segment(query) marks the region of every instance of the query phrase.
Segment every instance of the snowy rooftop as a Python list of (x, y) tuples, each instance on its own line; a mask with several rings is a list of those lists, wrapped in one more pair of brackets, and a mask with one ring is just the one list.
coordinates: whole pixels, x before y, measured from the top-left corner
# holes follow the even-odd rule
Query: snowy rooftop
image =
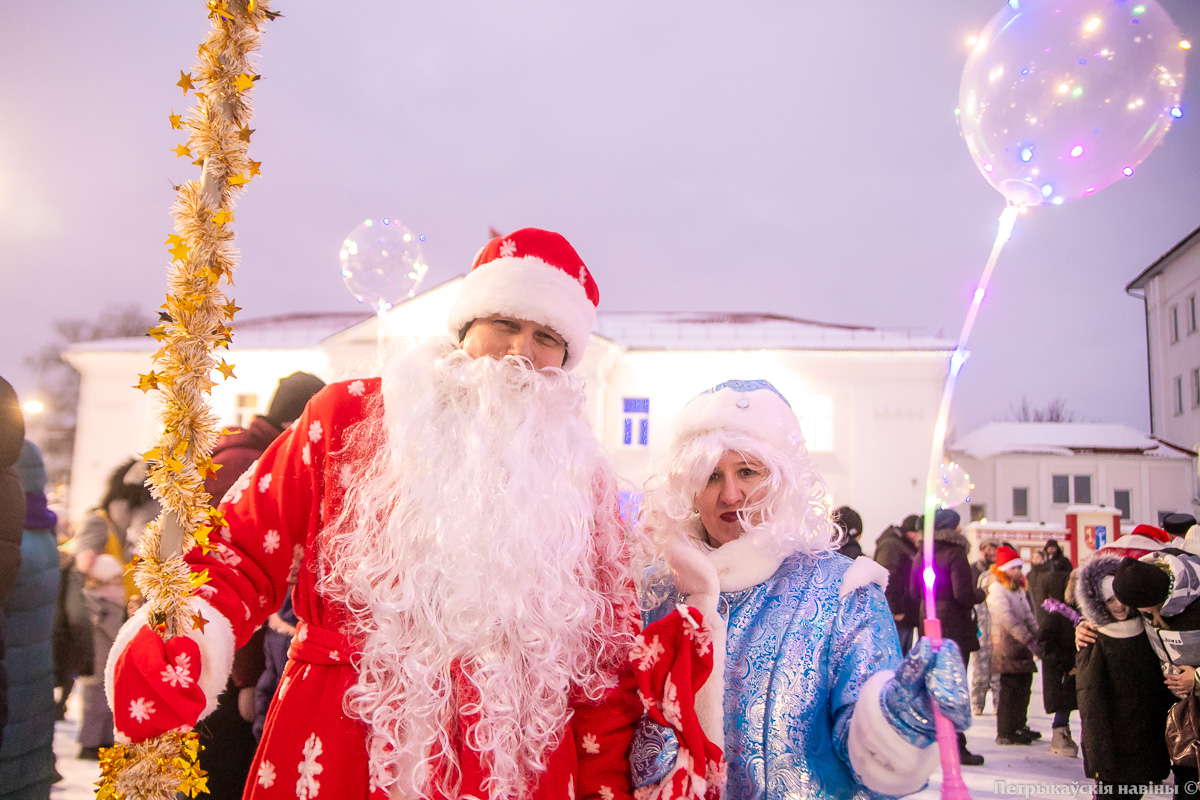
[[(233, 326), (234, 338), (233, 347), (239, 350), (277, 349), (282, 350), (312, 348), (330, 336), (354, 326), (372, 317), (360, 311), (344, 312), (293, 313), (236, 321)], [(154, 351), (161, 345), (148, 335), (143, 336), (82, 342), (70, 345), (67, 352), (89, 352)]]
[(688, 349), (747, 349), (884, 350), (892, 351), (909, 350), (946, 351), (954, 349), (952, 341), (903, 330), (887, 330), (863, 326), (819, 322), (779, 314), (716, 312), (599, 312), (594, 334), (632, 349)]
[(1126, 425), (1105, 423), (1067, 423), (991, 422), (958, 439), (948, 448), (951, 452), (960, 453), (980, 459), (1011, 453), (1028, 453), (1070, 455), (1097, 453), (1104, 454), (1155, 455), (1167, 457), (1183, 457), (1191, 455), (1188, 451), (1163, 442)]

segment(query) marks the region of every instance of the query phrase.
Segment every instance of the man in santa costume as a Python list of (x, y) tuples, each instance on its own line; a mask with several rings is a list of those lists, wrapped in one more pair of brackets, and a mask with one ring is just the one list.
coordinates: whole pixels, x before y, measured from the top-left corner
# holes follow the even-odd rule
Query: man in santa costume
[(393, 356), (380, 378), (341, 382), (322, 389), (299, 418), (232, 487), (221, 505), (228, 525), (212, 536), (213, 551), (187, 554), (192, 571), (209, 575), (192, 602), (206, 624), (164, 643), (139, 615), (126, 623), (106, 675), (120, 735), (135, 741), (194, 723), (215, 705), (235, 645), (246, 641), (292, 586), (298, 629), (246, 788), (246, 798), (622, 798), (630, 796), (627, 751), (641, 709), (627, 664), (637, 619), (612, 466), (585, 421), (583, 381), (568, 371), (580, 363), (595, 316), (599, 289), (570, 243), (557, 233), (528, 228), (494, 239), (479, 252), (449, 316), (451, 337)]

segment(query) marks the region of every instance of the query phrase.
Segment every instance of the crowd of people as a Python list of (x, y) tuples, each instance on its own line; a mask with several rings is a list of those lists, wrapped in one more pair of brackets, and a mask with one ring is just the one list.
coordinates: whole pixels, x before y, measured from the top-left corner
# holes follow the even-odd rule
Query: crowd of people
[[(973, 564), (959, 514), (942, 508), (933, 519), (934, 595), (942, 642), (921, 636), (923, 519), (914, 514), (878, 537), (874, 560), (862, 555), (863, 518), (850, 507), (832, 509), (789, 400), (767, 379), (729, 379), (694, 397), (677, 416), (634, 520), (618, 515), (618, 478), (586, 420), (584, 382), (570, 371), (581, 362), (600, 297), (595, 277), (562, 235), (529, 227), (494, 239), (479, 252), (450, 312), (449, 337), (394, 353), (379, 376), (329, 384), (302, 372), (282, 379), (266, 414), (222, 436), (212, 458), (225, 467), (206, 485), (227, 523), (185, 559), (201, 579), (186, 612), (204, 623), (165, 641), (149, 622), (126, 570), (144, 524), (160, 512), (138, 462), (118, 465), (100, 502), (59, 549), (33, 455), (0, 441), (0, 457), (18, 458), (25, 505), (18, 592), (3, 594), (14, 578), (0, 573), (9, 648), (29, 646), (17, 631), (35, 632), (41, 658), (0, 659), (12, 686), (39, 682), (37, 720), (13, 713), (0, 741), (0, 798), (43, 798), (55, 776), (48, 736), (75, 681), (82, 698), (81, 756), (93, 758), (114, 741), (140, 741), (183, 726), (197, 729), (213, 798), (391, 798), (886, 798), (920, 791), (938, 762), (935, 711), (951, 721), (964, 765), (982, 765), (964, 734), (992, 693), (1000, 745), (1028, 745), (1041, 736), (1026, 724), (1033, 676), (1040, 658), (1046, 711), (1054, 715), (1052, 753), (1075, 756), (1068, 714), (1080, 708), (1087, 776), (1114, 785), (1159, 780), (1159, 750), (1144, 740), (1172, 706), (1170, 692), (1189, 694), (1200, 647), (1177, 635), (1192, 612), (1180, 593), (1200, 583), (1200, 563), (1163, 537), (1143, 552), (1106, 553), (1078, 571), (1051, 541), (1028, 571), (1015, 547), (984, 540)], [(1162, 658), (1173, 666), (1167, 684), (1145, 673)], [(15, 774), (30, 777), (28, 790), (5, 794)], [(13, 623), (32, 604), (40, 616)]]

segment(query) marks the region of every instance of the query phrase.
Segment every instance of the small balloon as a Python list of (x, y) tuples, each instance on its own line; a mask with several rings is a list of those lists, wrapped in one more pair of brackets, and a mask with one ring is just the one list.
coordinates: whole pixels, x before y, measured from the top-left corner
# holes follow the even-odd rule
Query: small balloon
[(1156, 0), (1009, 0), (976, 38), (963, 72), (956, 115), (969, 151), (982, 174), (1013, 206), (1057, 205), (1093, 194), (1130, 174), (1162, 140), (1174, 119), (1180, 117), (1187, 46), (1174, 22)]
[(389, 310), (397, 303), (415, 296), (429, 268), (424, 264), (421, 243), (425, 238), (415, 234), (394, 218), (366, 219), (346, 236), (339, 253), (340, 273), (347, 287), (358, 302), (370, 306), (377, 314)]
[(934, 478), (932, 490), (937, 504), (940, 508), (951, 508), (970, 500), (974, 487), (969, 475), (956, 462), (946, 461), (939, 464), (938, 473)]

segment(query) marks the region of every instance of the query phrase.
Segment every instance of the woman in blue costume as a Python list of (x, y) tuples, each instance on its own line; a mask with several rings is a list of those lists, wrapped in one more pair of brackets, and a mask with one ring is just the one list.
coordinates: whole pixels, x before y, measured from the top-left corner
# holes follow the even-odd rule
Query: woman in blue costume
[[(883, 591), (887, 572), (868, 558), (853, 561), (836, 553), (838, 535), (830, 522), (824, 484), (811, 465), (797, 418), (782, 395), (767, 381), (728, 381), (694, 398), (675, 419), (665, 468), (647, 484), (641, 518), (655, 551), (644, 589), (648, 625), (663, 620), (682, 604), (699, 610), (711, 631), (714, 666), (706, 682), (681, 702), (692, 703), (705, 737), (722, 748), (726, 762), (724, 796), (729, 799), (884, 798), (919, 791), (937, 763), (931, 701), (961, 730), (970, 724), (968, 690), (957, 646), (946, 640), (936, 653), (925, 638), (902, 661), (896, 631)], [(646, 718), (637, 735), (631, 756), (636, 780), (646, 798), (678, 761), (680, 748), (674, 732)]]

